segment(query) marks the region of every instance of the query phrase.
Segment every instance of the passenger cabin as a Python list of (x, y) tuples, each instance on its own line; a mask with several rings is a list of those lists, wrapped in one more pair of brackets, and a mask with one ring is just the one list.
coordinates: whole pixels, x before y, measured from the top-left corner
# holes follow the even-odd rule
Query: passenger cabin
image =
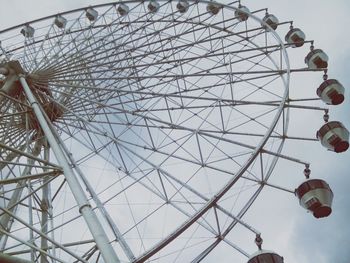
[[(270, 26), (273, 30), (276, 30), (278, 26), (279, 22), (278, 18), (275, 16), (271, 14), (266, 14), (264, 18), (263, 17), (263, 22), (264, 22)], [(262, 27), (266, 29), (266, 30), (270, 29), (263, 23), (262, 22)]]
[(213, 1), (213, 2), (208, 3), (207, 8), (206, 8), (208, 12), (212, 15), (214, 15), (218, 14), (221, 8), (221, 5), (218, 3)]
[(29, 25), (25, 25), (21, 30), (20, 32), (24, 37), (29, 38), (30, 38), (34, 36), (34, 32), (35, 32), (34, 28)]
[(259, 250), (259, 251), (253, 254), (249, 259), (247, 263), (282, 263), (284, 262), (283, 257), (280, 256), (274, 252), (265, 250)]
[(59, 28), (61, 28), (59, 29), (65, 28), (65, 27), (67, 23), (67, 19), (66, 19), (60, 15), (56, 16), (56, 17), (54, 21), (54, 24)]
[(88, 8), (86, 11), (86, 16), (88, 19), (88, 20), (92, 22), (96, 20), (98, 16), (98, 12), (94, 9), (92, 8)]
[(333, 105), (337, 105), (341, 104), (344, 100), (344, 94), (345, 90), (343, 86), (338, 80), (334, 79), (328, 79), (330, 80), (325, 80), (319, 87), (317, 90), (317, 94), (326, 104)]
[(311, 51), (308, 54), (305, 58), (305, 62), (307, 65), (309, 69), (314, 69), (327, 68), (328, 66), (328, 57), (325, 52), (324, 52), (320, 49), (315, 49)]
[(322, 145), (331, 151), (338, 152), (336, 153), (345, 152), (349, 147), (349, 132), (341, 122), (336, 121), (332, 121), (325, 124), (319, 129), (317, 133), (317, 137), (320, 141)]
[(331, 207), (333, 198), (333, 193), (328, 184), (324, 181), (320, 179), (309, 179), (301, 184), (296, 190), (295, 193), (299, 200), (301, 206), (312, 212), (315, 218), (321, 218), (326, 217), (330, 215), (332, 211)]
[(126, 5), (122, 3), (123, 4), (121, 4), (117, 7), (117, 11), (120, 16), (126, 16), (129, 12), (129, 7)]
[(181, 13), (183, 13), (187, 12), (187, 11), (189, 8), (189, 3), (185, 0), (180, 0), (177, 4), (176, 6), (178, 11)]
[(293, 47), (300, 47), (304, 45), (304, 42), (306, 37), (303, 31), (298, 28), (293, 28), (289, 30), (285, 37), (285, 41)]
[(160, 6), (158, 2), (154, 1), (150, 1), (148, 5), (148, 8), (149, 12), (154, 13), (156, 13), (158, 10)]
[(249, 17), (250, 10), (246, 7), (244, 6), (240, 6), (235, 12), (235, 16), (238, 20), (242, 22), (242, 21), (246, 21)]

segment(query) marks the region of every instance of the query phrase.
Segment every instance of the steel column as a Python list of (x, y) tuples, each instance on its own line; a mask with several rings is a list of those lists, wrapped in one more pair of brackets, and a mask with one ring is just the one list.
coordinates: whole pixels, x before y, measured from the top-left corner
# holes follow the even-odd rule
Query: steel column
[[(50, 184), (49, 186), (48, 182), (50, 179), (48, 177), (44, 177), (43, 182), (44, 186), (43, 188), (41, 204), (42, 214), (41, 227), (41, 231), (45, 234), (47, 234), (48, 230), (48, 222), (49, 214), (48, 212), (51, 204), (50, 201), (49, 190)], [(41, 249), (47, 252), (48, 243), (46, 238), (45, 237), (41, 237)], [(44, 158), (47, 162), (49, 159), (49, 147), (47, 142), (45, 142), (44, 154)], [(40, 258), (40, 262), (43, 263), (47, 263), (49, 262), (46, 255), (42, 253), (41, 252)], [(44, 168), (44, 172), (46, 172), (49, 170), (46, 168)]]
[(33, 109), (37, 119), (56, 158), (58, 162), (61, 166), (64, 172), (65, 177), (79, 208), (79, 211), (85, 220), (90, 231), (100, 251), (105, 262), (112, 263), (118, 263), (120, 262), (116, 254), (108, 240), (108, 238), (102, 226), (88, 201), (86, 196), (65, 155), (51, 129), (51, 123), (46, 119), (42, 110), (26, 81), (22, 73), (19, 77), (20, 82), (27, 97)]

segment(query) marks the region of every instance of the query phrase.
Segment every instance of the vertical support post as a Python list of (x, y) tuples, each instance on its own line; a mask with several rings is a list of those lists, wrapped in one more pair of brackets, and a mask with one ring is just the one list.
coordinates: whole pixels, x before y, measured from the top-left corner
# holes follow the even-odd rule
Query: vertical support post
[[(32, 192), (31, 183), (29, 180), (27, 183), (27, 187), (29, 196), (28, 201), (29, 212), (29, 216), (28, 221), (30, 225), (33, 225), (33, 215), (32, 196)], [(29, 118), (28, 113), (25, 114), (26, 134), (26, 151), (29, 152)], [(29, 229), (30, 243), (34, 244), (34, 233), (32, 229)], [(33, 261), (34, 263), (35, 257), (35, 252), (32, 248), (30, 253), (31, 257), (31, 261)], [(27, 162), (29, 165), (32, 160), (31, 160), (27, 157)], [(40, 149), (38, 152), (40, 153)]]
[[(48, 183), (49, 179), (48, 177), (44, 177), (43, 182), (44, 186), (42, 190), (42, 197), (41, 204), (42, 214), (41, 227), (41, 231), (45, 234), (47, 234), (48, 230), (48, 222), (50, 203), (49, 189), (50, 185)], [(46, 238), (42, 236), (41, 239), (41, 249), (46, 252), (47, 252), (48, 248), (48, 243)], [(49, 147), (47, 141), (46, 141), (44, 145), (44, 158), (47, 162), (49, 159)], [(40, 258), (40, 262), (43, 263), (48, 263), (47, 256), (46, 254), (42, 253), (41, 252)], [(47, 167), (44, 171), (44, 172), (48, 170)]]
[(26, 81), (23, 75), (19, 75), (19, 79), (27, 98), (31, 105), (42, 130), (43, 131), (50, 146), (56, 158), (63, 170), (66, 180), (79, 207), (79, 211), (83, 217), (100, 251), (105, 262), (112, 263), (120, 263), (120, 262), (116, 254), (108, 240), (107, 236), (95, 213), (94, 213), (82, 188), (64, 153), (51, 129), (51, 123), (46, 119), (42, 110)]
[[(29, 194), (28, 203), (29, 210), (28, 221), (29, 225), (33, 225), (33, 211), (32, 196), (31, 181), (27, 182), (28, 196)], [(32, 243), (30, 244), (34, 245), (34, 233), (32, 229), (28, 229), (29, 233), (30, 240), (29, 243)], [(31, 261), (33, 261), (34, 263), (35, 257), (35, 253), (34, 249), (31, 249), (30, 253), (31, 257)]]

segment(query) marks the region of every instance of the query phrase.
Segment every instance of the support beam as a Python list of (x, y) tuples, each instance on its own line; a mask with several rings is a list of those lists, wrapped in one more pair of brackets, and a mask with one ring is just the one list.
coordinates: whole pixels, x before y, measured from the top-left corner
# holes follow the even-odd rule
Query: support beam
[(23, 181), (29, 181), (47, 177), (47, 178), (51, 177), (55, 177), (60, 175), (63, 173), (60, 171), (48, 171), (50, 172), (45, 172), (32, 175), (22, 176), (14, 178), (0, 180), (0, 185), (4, 185), (16, 183)]
[(19, 79), (27, 98), (31, 105), (42, 130), (43, 131), (50, 146), (58, 162), (62, 168), (67, 182), (78, 205), (79, 211), (83, 217), (92, 235), (93, 236), (105, 262), (121, 263), (118, 258), (110, 243), (106, 234), (102, 226), (88, 201), (88, 199), (68, 161), (62, 149), (52, 131), (52, 125), (45, 117), (40, 106), (27, 83), (25, 78), (22, 74), (19, 75)]
[[(43, 188), (41, 204), (42, 211), (41, 230), (44, 234), (47, 234), (48, 230), (49, 211), (51, 204), (50, 188), (49, 179), (46, 177), (44, 177), (43, 180), (44, 187)], [(47, 239), (43, 236), (41, 238), (41, 249), (47, 252), (48, 243)], [(44, 149), (44, 159), (48, 161), (49, 159), (49, 147), (47, 142), (45, 142)], [(49, 263), (47, 256), (45, 254), (41, 253), (40, 258), (40, 262), (43, 263)], [(44, 169), (44, 172), (47, 172), (47, 169)]]

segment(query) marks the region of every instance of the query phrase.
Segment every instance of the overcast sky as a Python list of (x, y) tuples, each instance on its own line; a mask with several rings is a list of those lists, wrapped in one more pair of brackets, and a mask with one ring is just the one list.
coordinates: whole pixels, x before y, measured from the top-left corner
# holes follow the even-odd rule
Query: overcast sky
[[(285, 243), (278, 248), (270, 248), (277, 250), (280, 254), (285, 256), (286, 263), (350, 263), (350, 234), (349, 219), (350, 197), (349, 193), (350, 183), (350, 153), (338, 154), (324, 151), (320, 145), (320, 154), (309, 156), (313, 160), (312, 169), (314, 177), (325, 178), (330, 184), (335, 194), (333, 213), (330, 217), (324, 220), (317, 220), (302, 210), (282, 206), (266, 216), (271, 217), (271, 225), (276, 225), (276, 231), (269, 236), (281, 236), (285, 238)], [(350, 21), (350, 2), (346, 0), (336, 0), (332, 1), (324, 0), (246, 0), (241, 2), (252, 10), (266, 7), (281, 20), (294, 20), (295, 26), (302, 28), (308, 39), (315, 39), (317, 47), (321, 48), (330, 56), (329, 76), (341, 80), (346, 90), (346, 100), (342, 105), (331, 110), (331, 120), (340, 120), (350, 129), (350, 122), (349, 90), (350, 84), (350, 37), (349, 33)], [(2, 29), (37, 18), (88, 5), (109, 2), (101, 0), (0, 0), (2, 4), (0, 11), (1, 22), (0, 27)], [(289, 221), (283, 222), (276, 222), (274, 213), (283, 213)], [(305, 86), (292, 87), (290, 88), (308, 88), (309, 83), (317, 83), (305, 79)], [(270, 207), (275, 204), (271, 199)], [(302, 122), (307, 123), (307, 119)], [(288, 214), (291, 210), (293, 214)]]

